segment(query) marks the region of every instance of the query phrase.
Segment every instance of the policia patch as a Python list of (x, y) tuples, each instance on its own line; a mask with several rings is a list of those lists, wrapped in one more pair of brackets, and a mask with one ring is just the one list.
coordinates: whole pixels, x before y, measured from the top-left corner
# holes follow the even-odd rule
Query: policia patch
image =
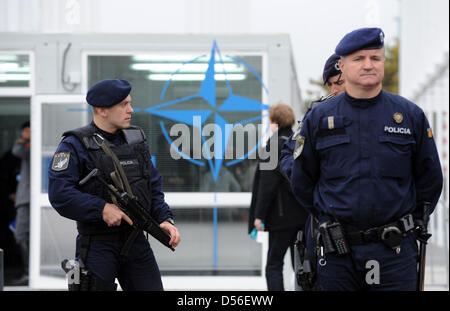
[(51, 167), (53, 171), (62, 171), (67, 169), (69, 164), (70, 154), (69, 152), (62, 152), (54, 155)]

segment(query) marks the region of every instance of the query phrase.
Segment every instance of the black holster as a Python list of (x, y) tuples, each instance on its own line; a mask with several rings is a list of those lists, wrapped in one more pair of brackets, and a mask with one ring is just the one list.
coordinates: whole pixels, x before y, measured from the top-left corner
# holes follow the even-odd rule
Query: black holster
[(117, 284), (104, 281), (94, 276), (88, 269), (84, 268), (80, 268), (79, 271), (80, 274), (79, 279), (80, 280), (79, 284), (74, 283), (69, 280), (68, 289), (70, 291), (117, 291)]
[(61, 267), (66, 273), (68, 280), (68, 291), (116, 291), (118, 285), (114, 282), (108, 282), (100, 279), (93, 275), (92, 273), (84, 264), (86, 261), (91, 239), (91, 235), (80, 235), (80, 256), (79, 260), (76, 259), (71, 261), (66, 259), (61, 262)]
[(316, 277), (317, 279), (316, 270), (316, 258), (310, 256), (307, 251), (306, 244), (306, 239), (304, 231), (300, 230), (297, 235), (297, 240), (296, 240), (294, 249), (295, 275), (296, 280), (295, 289), (298, 291), (311, 291), (320, 290), (316, 283)]

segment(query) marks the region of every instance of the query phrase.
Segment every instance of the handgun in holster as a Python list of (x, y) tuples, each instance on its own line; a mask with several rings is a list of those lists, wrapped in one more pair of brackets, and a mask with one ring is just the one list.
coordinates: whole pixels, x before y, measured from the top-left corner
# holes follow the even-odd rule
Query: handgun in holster
[(81, 261), (77, 260), (72, 260), (64, 259), (61, 263), (61, 267), (65, 272), (68, 278), (68, 291), (116, 291), (117, 287), (117, 284), (113, 282), (107, 282), (100, 279), (94, 276), (84, 265)]
[(295, 243), (295, 252), (298, 257), (295, 274), (296, 278), (296, 288), (301, 291), (308, 291), (315, 290), (315, 270), (307, 253), (306, 248), (305, 234), (303, 230), (300, 230), (297, 235), (297, 239)]

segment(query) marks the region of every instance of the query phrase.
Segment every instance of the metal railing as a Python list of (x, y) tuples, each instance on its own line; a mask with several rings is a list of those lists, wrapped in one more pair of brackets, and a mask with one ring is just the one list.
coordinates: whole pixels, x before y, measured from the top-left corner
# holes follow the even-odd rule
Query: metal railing
[(425, 82), (420, 85), (412, 98), (413, 102), (422, 107), (426, 114), (431, 127), (433, 128), (434, 136), (439, 154), (444, 177), (444, 186), (442, 194), (434, 212), (430, 218), (429, 230), (432, 234), (429, 244), (430, 247), (427, 256), (425, 283), (425, 288), (430, 290), (449, 289), (449, 196), (448, 164), (449, 148), (449, 119), (448, 121), (449, 111), (448, 107), (449, 99), (449, 55), (447, 51), (444, 55), (444, 61), (436, 65), (432, 73), (425, 77)]

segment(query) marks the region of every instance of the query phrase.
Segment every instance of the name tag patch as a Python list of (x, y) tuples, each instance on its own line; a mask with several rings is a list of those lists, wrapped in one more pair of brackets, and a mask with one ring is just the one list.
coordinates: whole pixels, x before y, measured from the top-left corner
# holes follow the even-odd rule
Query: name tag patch
[(53, 171), (62, 171), (67, 169), (69, 164), (70, 154), (69, 152), (62, 152), (60, 153), (56, 153), (53, 158), (52, 165), (51, 167)]
[(126, 160), (120, 160), (120, 164), (123, 166), (133, 165), (137, 165), (139, 164), (137, 160), (138, 159), (128, 159)]
[(410, 135), (412, 135), (411, 130), (408, 128), (399, 127), (385, 126), (384, 128), (384, 132), (399, 134)]

